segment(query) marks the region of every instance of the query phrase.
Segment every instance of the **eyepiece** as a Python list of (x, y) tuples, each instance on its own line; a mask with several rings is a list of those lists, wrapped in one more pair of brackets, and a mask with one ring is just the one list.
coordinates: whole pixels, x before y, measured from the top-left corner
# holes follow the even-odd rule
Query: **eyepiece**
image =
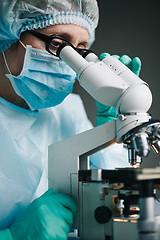
[(63, 48), (67, 46), (72, 46), (72, 45), (66, 42), (62, 44), (58, 47), (56, 54), (60, 59), (60, 53)]

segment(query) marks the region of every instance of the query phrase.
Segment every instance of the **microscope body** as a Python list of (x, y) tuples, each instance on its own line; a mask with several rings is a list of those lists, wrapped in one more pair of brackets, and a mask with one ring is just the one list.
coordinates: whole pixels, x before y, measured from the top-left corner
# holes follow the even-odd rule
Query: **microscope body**
[[(77, 202), (79, 210), (78, 215), (73, 227), (78, 228), (80, 239), (85, 240), (119, 240), (123, 239), (144, 240), (160, 240), (158, 228), (159, 222), (155, 219), (154, 210), (154, 183), (159, 184), (160, 176), (160, 169), (151, 169), (147, 172), (132, 168), (127, 169), (107, 170), (98, 169), (94, 170), (89, 170), (89, 156), (100, 150), (105, 148), (114, 143), (121, 143), (127, 146), (130, 165), (135, 167), (140, 166), (142, 157), (146, 157), (151, 148), (158, 153), (160, 149), (160, 122), (152, 120), (147, 112), (151, 106), (152, 100), (152, 95), (147, 84), (134, 74), (125, 66), (116, 59), (110, 56), (100, 62), (96, 55), (92, 53), (83, 58), (72, 46), (64, 45), (59, 52), (60, 58), (68, 64), (76, 73), (81, 86), (94, 98), (101, 103), (107, 105), (116, 107), (118, 115), (116, 120), (92, 129), (55, 144), (49, 147), (49, 187), (54, 187), (57, 192), (63, 192), (72, 196)], [(136, 216), (127, 215), (126, 210), (131, 211), (127, 204), (124, 211), (121, 204), (121, 200), (135, 199), (135, 195), (139, 195), (136, 200), (136, 204), (140, 207), (140, 212), (136, 212)], [(127, 235), (123, 230), (128, 229)], [(132, 186), (136, 184), (137, 190)], [(125, 183), (128, 178), (130, 182)], [(148, 190), (143, 192), (143, 189), (150, 189)]]
[[(157, 151), (160, 150), (159, 136), (157, 139), (153, 131), (155, 132), (155, 124), (159, 133), (159, 127), (157, 127), (157, 121), (149, 123), (151, 116), (147, 113), (152, 103), (152, 95), (147, 83), (142, 80), (137, 76), (127, 67), (117, 59), (111, 56), (109, 56), (100, 61), (94, 53), (90, 53), (83, 58), (72, 46), (64, 44), (58, 53), (61, 59), (65, 61), (77, 74), (77, 78), (81, 85), (91, 96), (102, 104), (116, 107), (118, 114), (116, 121), (116, 143), (125, 143), (128, 148), (129, 163), (133, 166), (140, 166), (143, 157), (146, 157), (149, 153), (151, 148)], [(150, 127), (149, 136), (147, 127), (148, 125), (153, 127)]]

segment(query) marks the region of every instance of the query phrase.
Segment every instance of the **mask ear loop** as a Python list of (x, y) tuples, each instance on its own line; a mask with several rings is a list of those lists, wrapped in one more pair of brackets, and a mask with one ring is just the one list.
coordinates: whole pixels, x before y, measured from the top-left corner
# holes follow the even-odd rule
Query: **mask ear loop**
[(20, 40), (19, 39), (20, 44), (26, 49), (26, 47), (22, 41)]
[[(10, 70), (9, 65), (8, 65), (6, 57), (4, 52), (2, 52), (4, 61), (7, 69), (10, 75), (11, 74), (12, 75), (11, 71)], [(19, 39), (20, 44), (26, 49), (26, 47), (22, 41), (20, 40)]]
[(12, 74), (8, 65), (5, 54), (6, 53), (2, 52), (5, 64), (7, 69), (10, 75), (11, 74), (12, 76)]

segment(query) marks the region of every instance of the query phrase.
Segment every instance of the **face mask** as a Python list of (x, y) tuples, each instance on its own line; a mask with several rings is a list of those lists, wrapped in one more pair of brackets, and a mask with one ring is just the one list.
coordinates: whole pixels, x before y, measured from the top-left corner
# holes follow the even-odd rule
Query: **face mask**
[(71, 93), (73, 89), (73, 85), (76, 77), (76, 75), (72, 69), (66, 64), (61, 60), (56, 58), (46, 51), (33, 48), (31, 46), (27, 46), (25, 56), (23, 68), (19, 76), (13, 76), (11, 73), (6, 75), (10, 80), (13, 87), (16, 93), (25, 100), (30, 108), (34, 110), (51, 107), (55, 106), (61, 103), (65, 98), (65, 97)]

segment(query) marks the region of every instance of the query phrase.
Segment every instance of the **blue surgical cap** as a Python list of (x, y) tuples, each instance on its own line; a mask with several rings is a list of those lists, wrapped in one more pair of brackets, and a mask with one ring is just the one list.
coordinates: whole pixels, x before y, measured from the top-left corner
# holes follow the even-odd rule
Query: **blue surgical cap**
[(96, 0), (34, 0), (0, 0), (0, 52), (7, 49), (20, 38), (21, 33), (27, 30), (31, 30), (41, 28), (45, 28), (51, 25), (62, 24), (75, 24), (83, 27), (87, 29), (89, 33), (90, 39), (90, 45), (92, 44), (95, 38), (95, 28), (97, 27), (99, 14)]

